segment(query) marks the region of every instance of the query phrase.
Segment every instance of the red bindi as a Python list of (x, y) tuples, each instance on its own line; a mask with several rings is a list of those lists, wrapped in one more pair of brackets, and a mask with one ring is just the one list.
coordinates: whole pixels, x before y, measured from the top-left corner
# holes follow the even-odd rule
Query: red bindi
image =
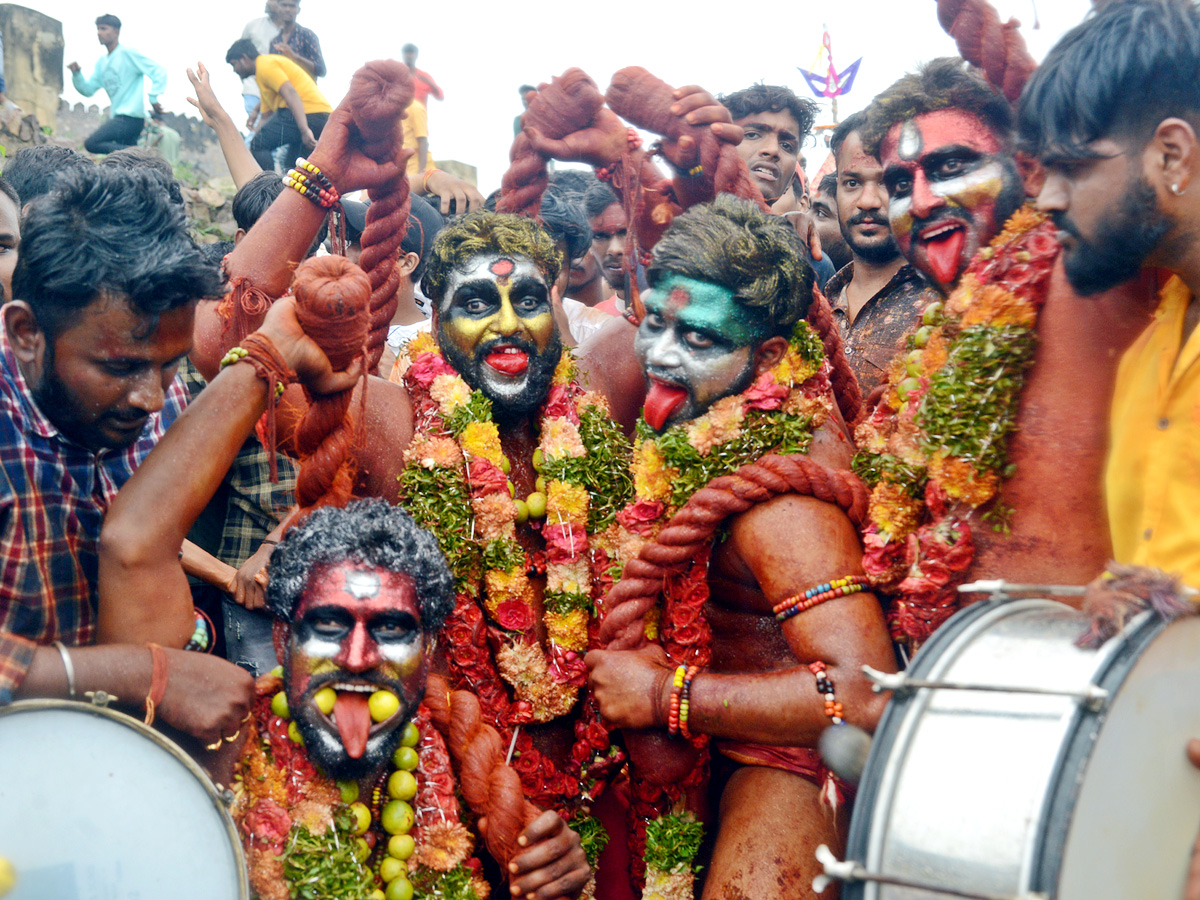
[(515, 265), (512, 260), (503, 258), (495, 261), (490, 265), (489, 270), (492, 274), (500, 278), (505, 278), (512, 274), (513, 270), (515, 269)]
[(677, 287), (672, 289), (668, 296), (667, 301), (669, 305), (673, 310), (677, 310), (681, 309), (689, 304), (691, 299), (689, 293), (681, 287)]

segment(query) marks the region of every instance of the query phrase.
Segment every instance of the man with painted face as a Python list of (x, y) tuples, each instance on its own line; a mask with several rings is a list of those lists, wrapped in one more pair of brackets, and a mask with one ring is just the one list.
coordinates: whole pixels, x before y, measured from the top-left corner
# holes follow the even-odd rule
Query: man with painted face
[(904, 349), (903, 339), (929, 304), (938, 301), (939, 295), (901, 254), (888, 223), (888, 194), (883, 182), (883, 169), (877, 158), (866, 153), (862, 144), (863, 113), (856, 113), (839, 124), (832, 135), (831, 150), (837, 163), (834, 201), (841, 234), (853, 258), (826, 286), (850, 364), (867, 398), (883, 378), (893, 358)]
[[(694, 207), (677, 217), (654, 249), (635, 347), (649, 387), (634, 460), (659, 457), (669, 483), (656, 492), (652, 470), (635, 464), (635, 503), (617, 517), (636, 547), (651, 541), (658, 528), (680, 531), (682, 551), (701, 561), (671, 568), (689, 594), (699, 586), (709, 598), (702, 608), (711, 631), (711, 667), (686, 673), (688, 704), (681, 709), (674, 663), (692, 662), (695, 649), (674, 625), (673, 600), (664, 606), (660, 625), (680, 654), (670, 663), (661, 648), (591, 651), (587, 658), (593, 692), (606, 719), (625, 729), (656, 729), (715, 738), (712, 805), (721, 811), (703, 896), (795, 897), (805, 892), (816, 870), (810, 847), (837, 838), (846, 816), (822, 807), (822, 792), (833, 787), (812, 748), (830, 722), (819, 685), (836, 683), (837, 701), (850, 721), (872, 729), (883, 705), (860, 674), (863, 663), (893, 670), (895, 663), (878, 603), (870, 593), (848, 593), (833, 603), (808, 603), (820, 585), (858, 576), (862, 547), (846, 509), (801, 493), (762, 491), (752, 508), (733, 502), (724, 518), (708, 506), (719, 489), (693, 494), (711, 478), (754, 463), (776, 447), (822, 482), (849, 466), (848, 441), (822, 369), (819, 341), (803, 322), (815, 279), (791, 227), (747, 203), (725, 195), (710, 206)], [(621, 642), (621, 629), (645, 627), (623, 616), (627, 574), (605, 601), (611, 609), (601, 635)], [(656, 552), (641, 550), (631, 584), (640, 584), (647, 565), (670, 545), (664, 531)], [(793, 429), (811, 430), (811, 438), (781, 448), (777, 437)], [(693, 517), (690, 496), (706, 510), (707, 531)]]
[(907, 75), (876, 97), (867, 112), (862, 149), (881, 160), (889, 199), (888, 213), (891, 229), (902, 254), (942, 292), (948, 293), (977, 252), (988, 244), (1025, 200), (1021, 176), (1013, 156), (1013, 112), (1007, 100), (967, 69), (957, 57), (931, 61), (915, 73)]
[[(1195, 4), (1181, 0), (1135, 0), (1104, 5), (1058, 43), (1027, 85), (1019, 107), (1021, 140), (1043, 161), (1048, 173), (1037, 202), (1060, 229), (1066, 275), (1075, 289), (1088, 297), (1134, 277), (1139, 270), (1160, 269), (1174, 276), (1162, 288), (1154, 321), (1126, 352), (1118, 369), (1111, 421), (1111, 448), (1104, 477), (1115, 559), (1180, 573), (1191, 587), (1200, 586), (1200, 550), (1194, 512), (1197, 503), (1196, 450), (1200, 442), (1195, 408), (1200, 392), (1200, 367), (1197, 363), (1200, 275), (1195, 265), (1199, 216), (1200, 94), (1194, 74), (1200, 63), (1200, 15)], [(1124, 37), (1137, 34), (1134, 47)]]

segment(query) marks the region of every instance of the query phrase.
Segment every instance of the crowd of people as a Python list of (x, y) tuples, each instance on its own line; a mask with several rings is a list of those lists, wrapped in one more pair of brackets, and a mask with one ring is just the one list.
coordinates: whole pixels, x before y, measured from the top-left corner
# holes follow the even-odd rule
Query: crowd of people
[[(106, 692), (120, 708), (166, 731), (228, 789), (255, 897), (337, 896), (391, 900), (434, 897), (760, 898), (813, 896), (817, 845), (843, 846), (855, 798), (853, 777), (817, 750), (825, 733), (875, 730), (888, 702), (862, 672), (897, 673), (955, 613), (979, 598), (958, 588), (976, 580), (1104, 586), (1076, 602), (1092, 631), (1109, 637), (1146, 608), (1168, 618), (1195, 612), (1187, 591), (1200, 586), (1196, 507), (1200, 193), (1200, 8), (1191, 0), (1105, 0), (1037, 65), (985, 0), (939, 1), (938, 14), (966, 57), (929, 61), (831, 130), (828, 161), (811, 183), (800, 163), (818, 108), (784, 86), (756, 85), (717, 98), (700, 87), (673, 88), (637, 66), (617, 71), (606, 90), (577, 68), (522, 93), (509, 170), (491, 195), (435, 167), (424, 106), (444, 93), (406, 44), (402, 60), (366, 63), (336, 107), (316, 84), (326, 71), (317, 34), (297, 23), (298, 0), (271, 0), (225, 55), (243, 82), (249, 138), (216, 99), (204, 66), (186, 72), (236, 183), (234, 242), (196, 246), (170, 165), (134, 145), (165, 78), (161, 67), (121, 44), (115, 15), (95, 20), (105, 54), (90, 77), (70, 65), (80, 92), (108, 91), (113, 115), (78, 152), (48, 145), (13, 154), (0, 176), (0, 423), (6, 488), (0, 494), (0, 703)], [(1197, 865), (1186, 898), (1200, 897)]]

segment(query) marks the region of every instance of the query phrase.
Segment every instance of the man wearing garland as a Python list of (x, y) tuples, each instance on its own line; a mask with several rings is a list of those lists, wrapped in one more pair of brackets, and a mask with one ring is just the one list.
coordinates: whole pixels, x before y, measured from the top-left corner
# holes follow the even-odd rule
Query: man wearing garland
[(868, 110), (862, 145), (884, 164), (891, 228), (908, 260), (948, 296), (944, 304), (931, 304), (889, 371), (880, 403), (855, 433), (861, 452), (855, 467), (873, 489), (864, 568), (890, 596), (889, 617), (894, 639), (915, 649), (961, 605), (957, 586), (969, 577), (1033, 583), (1087, 583), (1112, 555), (1101, 485), (1108, 415), (1117, 358), (1145, 324), (1147, 286), (1131, 281), (1097, 298), (1081, 298), (1063, 276), (1055, 225), (1022, 202), (1024, 193), (1014, 148), (1013, 113), (1007, 99), (957, 59), (940, 59), (905, 77), (878, 96)]
[[(403, 454), (407, 465), (400, 481), (401, 503), (436, 536), (455, 576), (456, 601), (445, 625), (444, 666), (452, 682), (477, 694), (486, 719), (514, 749), (513, 760), (530, 802), (567, 814), (584, 835), (602, 834), (590, 808), (622, 761), (582, 689), (587, 678), (582, 656), (595, 641), (594, 605), (609, 582), (614, 514), (628, 497), (627, 443), (610, 419), (604, 400), (573, 383), (571, 357), (565, 353), (553, 318), (549, 290), (563, 264), (552, 239), (530, 219), (486, 212), (470, 215), (444, 230), (435, 243), (421, 287), (434, 304), (433, 335), (414, 338), (398, 369), (413, 405), (415, 436)], [(587, 840), (590, 862), (605, 844)], [(617, 864), (612, 877), (625, 880)]]
[[(895, 662), (879, 604), (866, 588), (855, 524), (865, 510), (852, 499), (848, 437), (833, 398), (820, 338), (804, 322), (815, 281), (792, 228), (748, 203), (725, 196), (678, 216), (654, 249), (635, 348), (649, 386), (634, 453), (635, 498), (618, 516), (623, 577), (605, 603), (611, 609), (601, 631), (616, 647), (635, 648), (648, 630), (660, 633), (663, 646), (589, 652), (590, 680), (605, 719), (625, 729), (665, 729), (676, 736), (714, 739), (713, 787), (721, 812), (703, 896), (795, 897), (803, 894), (816, 871), (811, 848), (836, 841), (846, 818), (829, 815), (837, 791), (813, 748), (822, 729), (846, 720), (872, 730), (884, 705), (860, 673), (863, 663), (893, 671)], [(691, 858), (675, 858), (662, 845), (664, 832), (686, 830), (686, 817), (660, 815), (646, 836), (647, 888), (675, 897), (691, 878)], [(647, 778), (633, 738), (628, 734), (636, 779)], [(675, 772), (661, 748), (651, 753), (651, 764)], [(744, 503), (728, 491), (733, 472), (738, 471)], [(645, 599), (664, 600), (647, 618)], [(686, 787), (696, 775), (680, 769)], [(680, 803), (679, 790), (667, 789), (668, 797)]]

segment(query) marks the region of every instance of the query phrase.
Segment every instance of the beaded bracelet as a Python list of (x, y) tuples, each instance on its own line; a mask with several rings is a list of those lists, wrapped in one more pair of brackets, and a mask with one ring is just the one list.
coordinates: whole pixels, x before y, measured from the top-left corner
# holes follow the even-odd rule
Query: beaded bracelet
[(220, 368), (223, 369), (244, 359), (248, 355), (249, 351), (239, 345), (229, 350), (220, 361)]
[(689, 666), (684, 676), (682, 688), (680, 694), (679, 719), (679, 732), (684, 738), (691, 739), (692, 735), (689, 729), (688, 720), (690, 704), (690, 692), (693, 679), (699, 673), (700, 668), (696, 666)]
[(866, 590), (869, 584), (867, 576), (846, 576), (835, 580), (812, 587), (803, 593), (792, 596), (773, 607), (777, 620), (781, 623), (792, 617), (815, 607), (829, 600)]
[(834, 685), (827, 672), (825, 663), (821, 661), (810, 663), (808, 667), (815, 677), (817, 692), (824, 698), (824, 712), (834, 725), (843, 725), (843, 705), (835, 700)]
[(295, 164), (295, 169), (300, 171), (316, 180), (317, 184), (329, 191), (335, 191), (334, 186), (330, 179), (324, 174), (318, 166), (303, 157), (297, 157)]
[(669, 734), (674, 735), (679, 734), (680, 720), (681, 695), (687, 670), (687, 666), (681, 665), (675, 669), (672, 684), (672, 690), (669, 703), (668, 730)]
[(296, 191), (316, 205), (327, 209), (332, 207), (339, 202), (339, 194), (332, 185), (328, 188), (320, 186), (306, 178), (302, 173), (295, 169), (291, 169), (283, 179), (283, 185)]

